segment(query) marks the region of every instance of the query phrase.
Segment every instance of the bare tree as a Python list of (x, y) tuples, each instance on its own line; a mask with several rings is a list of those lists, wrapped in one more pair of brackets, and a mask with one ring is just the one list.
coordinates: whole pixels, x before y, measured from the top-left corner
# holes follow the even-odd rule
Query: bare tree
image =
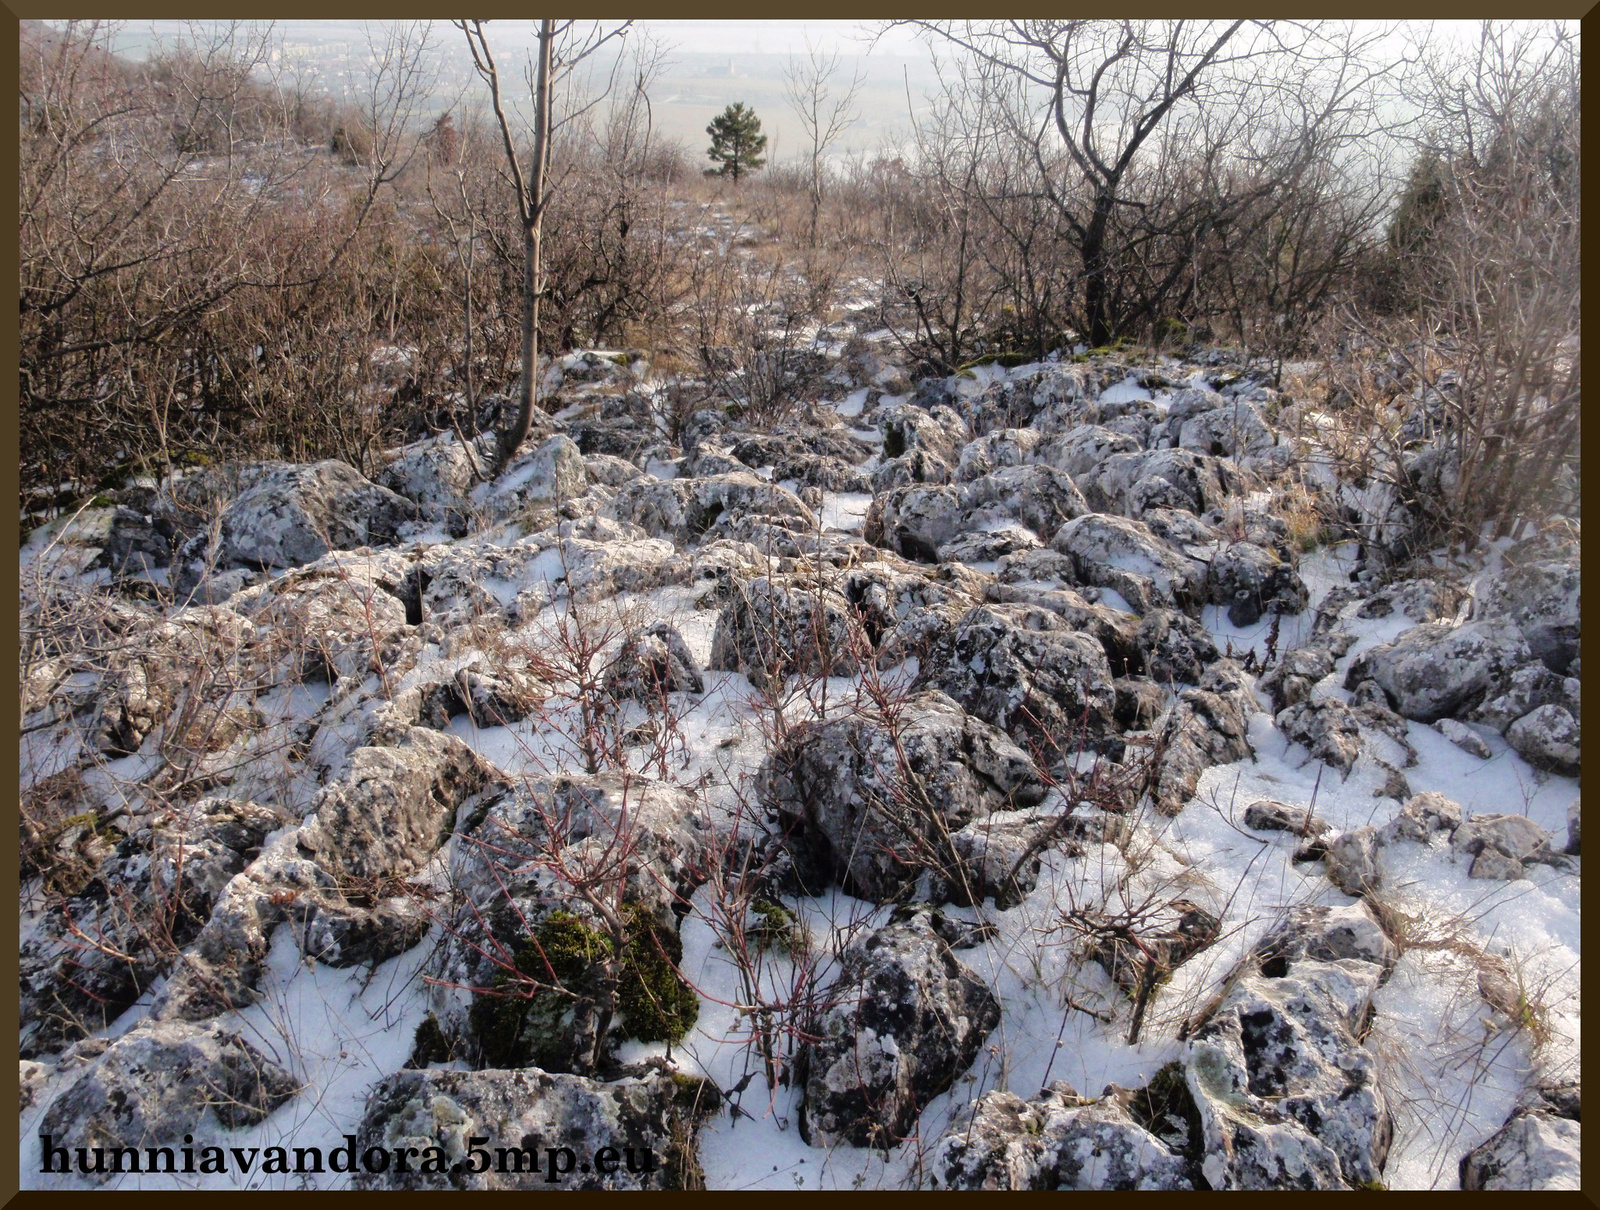
[[(1320, 63), (1356, 64), (1383, 31), (1339, 38), (1322, 25), (1291, 22), (1104, 21), (1075, 19), (995, 22), (910, 22), (1018, 81), (1006, 100), (1013, 136), (1031, 149), (1037, 165), (1032, 186), (1047, 198), (1070, 233), (1079, 259), (1077, 325), (1093, 345), (1105, 344), (1137, 322), (1149, 322), (1194, 266), (1194, 257), (1211, 227), (1272, 191), (1327, 141), (1308, 137), (1350, 110), (1350, 100), (1372, 73), (1356, 70), (1315, 91), (1303, 85)], [(1286, 123), (1261, 121), (1274, 105), (1285, 114), (1300, 109), (1299, 137), (1281, 137)], [(1173, 171), (1182, 160), (1202, 168), (1200, 175)]]
[(524, 241), (522, 370), (518, 414), (509, 425), (501, 424), (497, 469), (506, 464), (529, 434), (535, 404), (536, 340), (539, 300), (544, 287), (541, 248), (543, 222), (552, 194), (549, 175), (553, 128), (552, 97), (556, 83), (611, 40), (624, 36), (633, 22), (627, 20), (607, 30), (598, 23), (579, 33), (576, 21), (540, 20), (534, 61), (527, 74), (533, 105), (533, 145), (525, 170), (506, 110), (499, 69), (492, 54), (482, 20), (458, 20), (454, 23), (465, 35), (477, 72), (490, 89), (492, 107), (502, 135), (509, 173), (515, 190)]
[(839, 52), (826, 53), (808, 42), (806, 58), (792, 60), (784, 69), (785, 92), (809, 142), (810, 206), (809, 242), (813, 247), (817, 244), (819, 219), (822, 206), (825, 156), (841, 135), (859, 118), (858, 99), (865, 76), (858, 70), (845, 81), (840, 72)]

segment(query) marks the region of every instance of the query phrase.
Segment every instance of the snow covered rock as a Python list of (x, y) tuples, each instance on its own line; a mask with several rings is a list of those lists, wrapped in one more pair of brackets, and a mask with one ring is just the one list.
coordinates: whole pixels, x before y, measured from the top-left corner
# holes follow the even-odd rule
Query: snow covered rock
[(1529, 661), (1529, 649), (1516, 625), (1502, 620), (1470, 623), (1457, 627), (1444, 623), (1426, 623), (1407, 630), (1390, 643), (1378, 645), (1355, 658), (1346, 676), (1345, 687), (1350, 690), (1370, 678), (1383, 689), (1400, 715), (1428, 724), (1442, 717), (1461, 715), (1504, 689), (1515, 670)]
[(792, 492), (749, 473), (734, 473), (700, 478), (663, 480), (643, 478), (624, 485), (603, 509), (603, 515), (640, 525), (650, 536), (668, 539), (681, 548), (705, 539), (715, 527), (725, 528), (733, 519), (755, 515), (783, 519), (806, 531), (816, 530), (816, 517)]
[(1382, 884), (1382, 873), (1378, 857), (1378, 830), (1370, 826), (1364, 826), (1339, 834), (1328, 847), (1326, 857), (1327, 875), (1346, 894), (1360, 897), (1377, 890)]
[(1577, 1190), (1581, 1187), (1581, 1123), (1542, 1112), (1516, 1113), (1496, 1134), (1460, 1160), (1461, 1189), (1470, 1191)]
[(996, 728), (973, 716), (940, 692), (926, 692), (910, 700), (892, 719), (858, 713), (802, 725), (764, 760), (758, 779), (762, 799), (777, 813), (801, 879), (813, 894), (837, 879), (849, 892), (879, 902), (888, 902), (916, 883), (924, 870), (950, 870), (956, 862), (946, 837), (993, 812), (1038, 804), (1046, 792), (1028, 755)]
[(1304, 746), (1312, 756), (1337, 769), (1348, 777), (1362, 750), (1362, 739), (1357, 715), (1345, 704), (1333, 698), (1312, 698), (1288, 707), (1276, 716), (1275, 721), (1280, 731), (1289, 739)]
[(1492, 726), (1503, 735), (1518, 720), (1546, 705), (1561, 706), (1575, 716), (1580, 713), (1578, 688), (1580, 683), (1576, 678), (1563, 678), (1550, 671), (1542, 662), (1533, 661), (1515, 669), (1502, 691), (1490, 697), (1467, 714), (1471, 720)]
[(975, 520), (997, 516), (1015, 519), (1037, 534), (1042, 542), (1048, 542), (1065, 522), (1089, 513), (1090, 509), (1074, 483), (1065, 473), (1045, 465), (1004, 467), (970, 481), (962, 487), (959, 499)]
[(1177, 552), (1139, 521), (1095, 512), (1064, 523), (1050, 543), (1052, 549), (1071, 558), (1078, 583), (1114, 589), (1141, 614), (1161, 603), (1188, 612), (1196, 610), (1206, 598), (1206, 565)]
[(151, 1011), (156, 1019), (200, 1020), (251, 1003), (274, 928), (288, 920), (301, 953), (335, 966), (375, 964), (420, 942), (432, 922), (422, 899), (406, 894), (401, 882), (426, 866), (454, 828), (458, 807), (500, 784), (490, 769), (459, 739), (416, 726), (403, 733), (401, 746), (361, 748), (351, 754), (345, 773), (318, 793), (312, 813), (299, 828), (272, 839), (244, 871), (230, 881)]
[(1579, 655), (1581, 620), (1581, 573), (1577, 563), (1545, 561), (1510, 568), (1491, 579), (1480, 591), (1473, 612), (1474, 619), (1504, 618), (1518, 626), (1534, 656), (1558, 675), (1566, 675), (1572, 660)]
[(1196, 791), (1201, 774), (1212, 765), (1229, 763), (1252, 755), (1247, 720), (1250, 707), (1240, 671), (1232, 661), (1219, 661), (1204, 677), (1199, 687), (1183, 691), (1161, 727), (1157, 748), (1161, 759), (1152, 779), (1150, 795), (1159, 812), (1172, 816), (1181, 811)]
[(1258, 948), (1259, 971), (1239, 979), (1212, 1014), (1192, 1032), (1186, 1063), (1204, 1138), (1198, 1167), (1213, 1189), (1308, 1189), (1369, 1187), (1381, 1179), (1393, 1133), (1392, 1120), (1379, 1082), (1377, 1060), (1356, 1039), (1364, 1031), (1372, 996), (1383, 976), (1388, 953), (1369, 919), (1329, 913), (1299, 916)]
[(477, 728), (502, 726), (525, 719), (541, 701), (540, 683), (529, 673), (524, 659), (520, 667), (514, 664), (491, 665), (489, 658), (479, 655), (450, 675), (420, 684), (419, 724), (446, 731), (451, 719), (465, 714)]
[(1140, 620), (1133, 646), (1136, 659), (1130, 662), (1130, 671), (1136, 669), (1159, 685), (1175, 683), (1198, 684), (1207, 670), (1218, 660), (1220, 653), (1209, 631), (1197, 620), (1175, 609), (1150, 608)]
[[(133, 827), (82, 893), (47, 908), (42, 921), (23, 941), (19, 950), (20, 1054), (29, 1057), (53, 1052), (93, 1030), (105, 1027), (138, 999), (174, 963), (173, 945), (186, 945), (204, 924), (229, 881), (257, 853), (266, 834), (286, 822), (276, 811), (253, 803), (209, 797), (187, 806), (174, 806), (136, 818)], [(98, 938), (99, 945), (83, 945), (79, 935)]]
[(1435, 836), (1453, 834), (1461, 825), (1463, 816), (1461, 806), (1438, 792), (1431, 791), (1415, 795), (1406, 802), (1397, 816), (1379, 830), (1378, 841), (1380, 845), (1389, 845), (1404, 839), (1427, 845)]
[(703, 694), (705, 688), (700, 669), (677, 628), (666, 622), (659, 622), (627, 640), (616, 658), (608, 675), (608, 691), (614, 695), (634, 698), (650, 706), (658, 704), (669, 693)]
[(1578, 775), (1581, 762), (1581, 735), (1578, 721), (1563, 706), (1548, 704), (1537, 708), (1513, 723), (1506, 732), (1506, 737), (1511, 746), (1531, 764), (1539, 768), (1571, 776)]
[(710, 669), (743, 672), (757, 688), (781, 683), (789, 675), (853, 676), (872, 650), (848, 602), (836, 590), (763, 576), (749, 582), (734, 594), (718, 616), (709, 663)]
[(1307, 810), (1272, 800), (1257, 800), (1247, 806), (1243, 815), (1244, 825), (1262, 831), (1280, 831), (1303, 835), (1319, 835), (1332, 829), (1325, 819), (1310, 815)]
[(369, 481), (343, 462), (327, 461), (305, 465), (266, 463), (243, 468), (250, 485), (221, 512), (219, 542), (209, 551), (204, 533), (185, 545), (181, 553), (180, 590), (198, 583), (206, 566), (214, 561), (217, 568), (290, 568), (309, 563), (332, 551), (384, 545), (397, 541), (401, 525), (420, 516), (417, 505), (394, 492)]
[[(415, 1147), (407, 1173), (394, 1164), (380, 1174), (361, 1170), (354, 1183), (362, 1189), (469, 1190), (529, 1190), (556, 1188), (587, 1190), (683, 1189), (700, 1183), (694, 1144), (696, 1107), (670, 1073), (656, 1070), (608, 1082), (526, 1068), (518, 1070), (406, 1070), (389, 1077), (370, 1092), (355, 1144), (359, 1154), (374, 1146), (392, 1151)], [(492, 1160), (495, 1146), (524, 1149), (520, 1164), (489, 1163), (481, 1173), (467, 1150), (474, 1135), (487, 1142)]]
[(1131, 1092), (1113, 1087), (1105, 1097), (1091, 1101), (1077, 1096), (1070, 1086), (1058, 1080), (1036, 1100), (1027, 1101), (1007, 1091), (988, 1092), (937, 1144), (933, 1157), (934, 1186), (957, 1190), (1188, 1190), (1194, 1188), (1189, 1157), (1188, 1123), (1194, 1108), (1179, 1068), (1168, 1067), (1150, 1088)]
[(805, 1046), (799, 1059), (803, 1082), (802, 1138), (815, 1147), (843, 1140), (862, 1146), (892, 1146), (912, 1134), (922, 1109), (966, 1071), (1000, 1018), (1000, 1005), (991, 989), (957, 958), (939, 930), (940, 919), (926, 908), (898, 915), (891, 923), (852, 945), (843, 955), (839, 977), (825, 997), (830, 1004), (813, 1029), (818, 1038)]
[(47, 1110), (39, 1128), (70, 1155), (78, 1148), (179, 1147), (211, 1111), (223, 1126), (234, 1129), (258, 1123), (301, 1088), (297, 1080), (241, 1036), (216, 1023), (202, 1026), (178, 1022), (147, 1022), (115, 1040)]
[(939, 549), (962, 533), (964, 514), (960, 489), (949, 485), (913, 485), (894, 489), (876, 499), (867, 521), (868, 541), (881, 533), (882, 545), (908, 559), (930, 562), (937, 561)]
[(922, 664), (922, 676), (970, 712), (1024, 741), (1031, 737), (1057, 745), (1063, 755), (1102, 740), (1112, 730), (1115, 702), (1111, 671), (1102, 645), (1093, 637), (1073, 630), (1057, 613), (1022, 605), (993, 605), (974, 608), (933, 645)]
[(1532, 820), (1520, 815), (1486, 813), (1470, 816), (1451, 835), (1451, 848), (1459, 858), (1473, 858), (1469, 876), (1478, 878), (1516, 880), (1525, 876), (1524, 866), (1532, 863), (1561, 864), (1565, 860), (1554, 852), (1549, 834)]
[(1250, 542), (1233, 542), (1215, 553), (1209, 561), (1207, 581), (1211, 603), (1227, 606), (1229, 621), (1236, 626), (1251, 626), (1265, 613), (1298, 614), (1308, 603), (1308, 590), (1292, 567), (1270, 551)]
[(163, 617), (133, 607), (113, 614), (106, 637), (109, 656), (96, 688), (86, 736), (93, 749), (115, 757), (137, 752), (150, 734), (165, 725), (181, 693), (201, 669), (225, 673), (232, 659), (246, 647), (256, 632), (250, 622), (226, 606), (194, 606)]
[(1108, 458), (1115, 454), (1141, 452), (1140, 442), (1131, 435), (1099, 425), (1080, 425), (1061, 435), (1050, 439), (1038, 450), (1038, 460), (1075, 478), (1092, 473)]
[(558, 433), (547, 438), (533, 450), (515, 458), (493, 482), (482, 487), (474, 494), (486, 501), (496, 515), (505, 517), (535, 505), (559, 505), (586, 495), (589, 479), (584, 454), (569, 436)]
[(883, 435), (882, 453), (885, 459), (897, 458), (911, 451), (922, 451), (932, 455), (948, 466), (953, 466), (959, 461), (960, 453), (969, 438), (960, 415), (943, 405), (927, 410), (912, 404), (898, 404), (880, 408), (873, 418)]
[(1132, 518), (1141, 518), (1147, 509), (1168, 508), (1202, 514), (1225, 505), (1229, 497), (1239, 494), (1250, 479), (1230, 462), (1185, 450), (1138, 450), (1110, 455), (1095, 471), (1078, 476), (1078, 485), (1092, 507)]
[(420, 505), (426, 513), (442, 516), (450, 510), (463, 510), (475, 483), (475, 474), (487, 473), (494, 463), (493, 437), (478, 438), (469, 448), (451, 433), (425, 439), (407, 446), (377, 475), (379, 484)]
[(1488, 760), (1493, 753), (1485, 740), (1467, 725), (1455, 719), (1439, 719), (1432, 724), (1433, 728), (1441, 734), (1457, 747), (1466, 752), (1481, 759)]

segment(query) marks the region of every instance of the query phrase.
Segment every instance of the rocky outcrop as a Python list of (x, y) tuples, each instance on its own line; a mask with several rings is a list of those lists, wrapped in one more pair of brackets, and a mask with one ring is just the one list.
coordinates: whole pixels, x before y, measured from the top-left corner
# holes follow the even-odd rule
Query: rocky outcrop
[(1526, 1110), (1515, 1113), (1500, 1130), (1461, 1159), (1460, 1172), (1461, 1189), (1471, 1191), (1578, 1190), (1581, 1186), (1581, 1125), (1575, 1114), (1569, 1117), (1543, 1110)]
[(282, 463), (254, 464), (241, 469), (241, 491), (222, 511), (215, 546), (200, 534), (180, 551), (180, 589), (186, 591), (199, 582), (211, 568), (291, 568), (317, 560), (330, 551), (394, 543), (402, 525), (420, 516), (415, 503), (366, 479), (345, 463), (327, 461), (306, 465)]
[(1000, 1018), (1000, 1005), (990, 988), (959, 960), (941, 933), (942, 919), (922, 908), (904, 914), (845, 950), (838, 978), (827, 995), (829, 1005), (810, 1031), (817, 1039), (804, 1047), (799, 1061), (804, 1090), (802, 1136), (815, 1147), (843, 1140), (862, 1146), (892, 1147), (911, 1135), (922, 1109), (966, 1071)]
[[(177, 1147), (211, 1115), (227, 1129), (255, 1125), (300, 1089), (297, 1080), (243, 1037), (216, 1024), (196, 1025), (180, 1022), (148, 1022), (113, 1042), (46, 1111), (39, 1129), (72, 1156), (78, 1148), (141, 1148)], [(111, 1172), (109, 1158), (106, 1172), (93, 1177), (102, 1180)]]
[(928, 870), (947, 871), (958, 865), (950, 838), (975, 819), (1040, 802), (1046, 790), (1028, 756), (1002, 732), (965, 711), (944, 694), (929, 691), (910, 700), (889, 717), (861, 714), (802, 725), (764, 760), (758, 780), (763, 800), (777, 815), (802, 882), (815, 893), (835, 880), (850, 892), (882, 903), (915, 886)]
[(1150, 797), (1162, 814), (1176, 815), (1194, 795), (1202, 773), (1211, 766), (1240, 760), (1253, 755), (1248, 738), (1248, 698), (1239, 670), (1231, 661), (1221, 661), (1207, 672), (1199, 687), (1182, 691), (1160, 729), (1157, 747), (1157, 763), (1151, 778)]
[[(402, 1071), (386, 1079), (370, 1093), (355, 1144), (359, 1154), (374, 1146), (393, 1152), (415, 1147), (408, 1172), (392, 1165), (381, 1173), (361, 1171), (354, 1180), (357, 1188), (391, 1190), (533, 1190), (554, 1187), (582, 1190), (653, 1190), (695, 1188), (701, 1185), (694, 1140), (696, 1119), (708, 1106), (696, 1104), (700, 1081), (679, 1081), (666, 1071), (654, 1070), (608, 1082), (528, 1068), (517, 1070), (449, 1071)], [(488, 1165), (469, 1155), (469, 1139), (490, 1147)], [(495, 1162), (495, 1147), (517, 1148), (522, 1153), (504, 1165)]]
[(1032, 741), (1056, 749), (1049, 755), (1062, 758), (1078, 749), (1102, 742), (1112, 730), (1116, 694), (1103, 646), (1093, 637), (1074, 631), (1060, 615), (1047, 610), (1015, 605), (980, 606), (965, 615), (933, 645), (923, 662), (921, 675), (972, 713), (1026, 743)]
[(177, 949), (194, 938), (231, 879), (256, 855), (266, 835), (286, 821), (277, 811), (252, 803), (210, 797), (188, 806), (171, 807), (134, 818), (129, 832), (81, 893), (49, 907), (19, 950), (20, 1052), (24, 1057), (49, 1053), (92, 1032), (107, 1027), (177, 962)]
[(1530, 650), (1516, 625), (1506, 621), (1485, 621), (1456, 627), (1445, 623), (1428, 623), (1408, 629), (1392, 642), (1376, 646), (1355, 658), (1346, 676), (1345, 687), (1351, 690), (1370, 678), (1382, 688), (1396, 712), (1408, 718), (1428, 723), (1440, 718), (1463, 714), (1508, 686), (1512, 673), (1529, 660)]
[(735, 593), (719, 615), (709, 663), (710, 669), (743, 672), (757, 688), (781, 684), (788, 675), (850, 676), (871, 656), (871, 648), (847, 600), (829, 588), (763, 576), (749, 582)]

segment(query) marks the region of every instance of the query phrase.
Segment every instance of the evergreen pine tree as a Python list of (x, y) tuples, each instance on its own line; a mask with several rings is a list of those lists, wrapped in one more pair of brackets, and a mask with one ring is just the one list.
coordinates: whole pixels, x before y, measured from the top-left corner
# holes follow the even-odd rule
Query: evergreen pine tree
[(759, 169), (766, 163), (762, 155), (766, 147), (767, 137), (760, 133), (762, 123), (753, 111), (740, 102), (732, 104), (714, 119), (706, 129), (712, 140), (707, 156), (721, 166), (715, 170), (716, 174), (732, 176), (736, 183), (744, 172)]

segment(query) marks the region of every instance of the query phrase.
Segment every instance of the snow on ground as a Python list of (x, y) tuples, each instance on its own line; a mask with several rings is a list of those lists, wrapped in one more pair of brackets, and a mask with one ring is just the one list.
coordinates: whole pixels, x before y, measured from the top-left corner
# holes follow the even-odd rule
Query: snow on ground
[[(1309, 809), (1339, 830), (1387, 822), (1394, 802), (1376, 796), (1388, 773), (1365, 750), (1346, 778), (1282, 736), (1264, 705), (1249, 719), (1254, 758), (1206, 770), (1188, 806), (1172, 819), (1143, 814), (1128, 850), (1091, 844), (1080, 857), (1048, 852), (1037, 887), (1012, 909), (946, 907), (946, 916), (993, 924), (995, 934), (960, 957), (997, 990), (1005, 1015), (976, 1064), (923, 1112), (919, 1138), (889, 1154), (845, 1145), (812, 1148), (799, 1138), (797, 1086), (764, 1078), (749, 983), (717, 940), (715, 895), (701, 887), (682, 926), (684, 975), (702, 992), (700, 1018), (690, 1037), (671, 1050), (675, 1062), (733, 1092), (734, 1110), (707, 1123), (699, 1155), (711, 1188), (889, 1188), (917, 1179), (921, 1160), (961, 1108), (993, 1088), (1031, 1097), (1057, 1079), (1092, 1097), (1111, 1083), (1137, 1088), (1181, 1051), (1177, 1029), (1292, 905), (1350, 903), (1316, 863), (1294, 862), (1295, 837), (1245, 828), (1244, 807), (1262, 797)], [(1457, 1160), (1500, 1127), (1533, 1071), (1577, 1076), (1579, 1047), (1580, 878), (1539, 864), (1518, 882), (1475, 882), (1440, 841), (1391, 845), (1381, 855), (1388, 905), (1407, 919), (1416, 941), (1377, 996), (1372, 1038), (1395, 1115), (1395, 1139), (1384, 1178), (1391, 1188), (1457, 1188)], [(267, 997), (224, 1021), (307, 1085), (260, 1126), (215, 1139), (231, 1147), (332, 1145), (356, 1129), (370, 1085), (404, 1066), (429, 1000), (421, 972), (433, 946), (427, 942), (367, 973), (302, 963), (290, 934), (274, 934)], [(1128, 903), (1154, 891), (1183, 894), (1222, 919), (1221, 940), (1176, 970), (1151, 1000), (1140, 1039), (1129, 1043), (1126, 1000), (1097, 963), (1076, 963), (1066, 913)], [(679, 784), (703, 786), (713, 816), (725, 822), (749, 805), (749, 781), (765, 753), (755, 691), (743, 674), (707, 671), (705, 694), (679, 702)], [(1536, 772), (1495, 735), (1487, 761), (1467, 754), (1426, 725), (1407, 727), (1417, 762), (1405, 772), (1414, 790), (1440, 790), (1467, 813), (1520, 812), (1560, 836), (1578, 781)], [(810, 936), (817, 965), (808, 971), (782, 953), (767, 956), (756, 978), (755, 1001), (777, 1007), (825, 989), (847, 941), (886, 920), (889, 910), (837, 892), (791, 903)], [(508, 726), (480, 728), (464, 714), (449, 729), (513, 777), (581, 767), (573, 721), (557, 707)], [(1340, 546), (1303, 557), (1299, 570), (1312, 598), (1305, 613), (1234, 627), (1219, 606), (1202, 617), (1220, 647), (1265, 658), (1270, 638), (1280, 654), (1307, 642), (1318, 602), (1348, 579), (1356, 550)], [(636, 621), (671, 621), (702, 668), (709, 662), (717, 615), (682, 587), (620, 596), (602, 607)], [(1478, 989), (1482, 954), (1502, 963), (1517, 993), (1540, 1010), (1536, 1028), (1515, 1029), (1489, 1019)], [(1318, 690), (1338, 697), (1351, 660), (1413, 624), (1402, 614), (1362, 620), (1349, 611), (1342, 622), (1357, 641)], [(507, 606), (535, 582), (561, 580), (558, 550), (536, 558), (517, 581), (486, 579), (481, 586)], [(282, 729), (322, 708), (327, 695), (301, 689), (258, 703), (271, 725)], [(823, 492), (822, 526), (859, 533), (872, 496)], [(82, 546), (56, 543), (64, 524), (37, 530), (23, 551), (24, 567), (75, 556)], [(466, 666), (483, 653), (469, 648), (446, 658), (433, 650), (398, 685), (399, 690)], [(37, 1181), (35, 1129), (53, 1092), (21, 1117), (24, 1182)], [(228, 1177), (122, 1177), (119, 1187), (235, 1187)], [(1153, 398), (1133, 374), (1103, 392), (1102, 402)], [(506, 637), (537, 644), (562, 600)], [(958, 391), (979, 390), (1008, 371), (984, 365), (957, 380)], [(107, 785), (140, 775), (139, 756), (106, 765)], [(27, 757), (37, 767), (58, 767), (75, 754), (47, 752), (43, 736)], [(859, 389), (833, 405), (842, 417), (860, 418), (868, 392)], [(101, 1035), (124, 1033), (148, 1010), (149, 995)], [(626, 1044), (623, 1059), (666, 1053), (665, 1045)], [(781, 1064), (792, 1058), (793, 1032), (777, 1039)], [(1129, 609), (1117, 592), (1098, 590), (1104, 604)], [(670, 478), (676, 464), (651, 463), (649, 473)], [(851, 690), (843, 679), (826, 687), (836, 701)], [(346, 1178), (329, 1173), (314, 1184), (336, 1188)], [(797, 701), (790, 722), (807, 717), (808, 703)], [(871, 427), (855, 435), (881, 443)]]

